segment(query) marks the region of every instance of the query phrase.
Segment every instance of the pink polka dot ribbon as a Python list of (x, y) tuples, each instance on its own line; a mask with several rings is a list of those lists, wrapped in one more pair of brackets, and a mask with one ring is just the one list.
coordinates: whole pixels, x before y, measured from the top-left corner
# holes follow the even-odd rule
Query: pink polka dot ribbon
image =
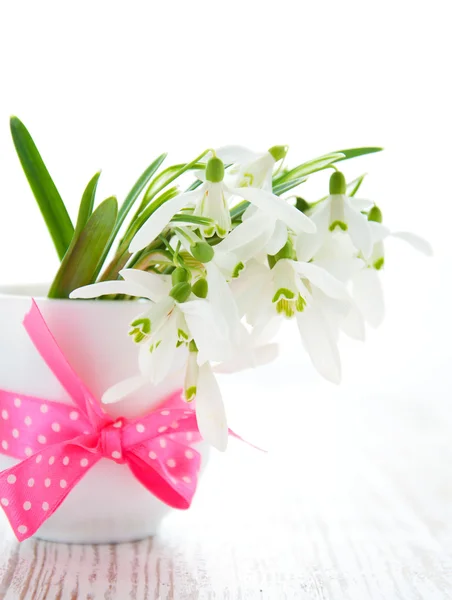
[(18, 464), (0, 473), (0, 503), (19, 541), (29, 538), (49, 518), (87, 471), (103, 458), (127, 465), (134, 475), (151, 493), (170, 506), (180, 509), (188, 509), (195, 493), (200, 465), (200, 454), (189, 445), (200, 440), (194, 410), (182, 400), (180, 391), (166, 399), (157, 409), (138, 419), (118, 418), (114, 420), (103, 412), (99, 404), (69, 364), (47, 326), (34, 300), (31, 309), (24, 319), (24, 327), (37, 350), (73, 400), (75, 406), (70, 406), (0, 390), (0, 453), (22, 460)]

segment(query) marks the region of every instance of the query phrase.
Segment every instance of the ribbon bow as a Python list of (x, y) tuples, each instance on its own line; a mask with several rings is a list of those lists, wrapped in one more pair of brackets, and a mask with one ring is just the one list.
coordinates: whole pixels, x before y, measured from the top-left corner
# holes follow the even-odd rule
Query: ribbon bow
[(102, 411), (100, 405), (69, 364), (47, 326), (34, 300), (31, 309), (24, 319), (24, 327), (37, 350), (73, 400), (75, 407), (0, 390), (0, 427), (1, 453), (23, 460), (15, 466), (0, 473), (0, 503), (19, 541), (29, 538), (55, 511), (87, 471), (103, 458), (127, 465), (138, 480), (159, 499), (174, 508), (188, 509), (195, 492), (201, 459), (199, 453), (186, 443), (200, 440), (195, 414), (181, 398), (178, 391), (151, 413), (138, 419), (119, 418), (114, 420)]

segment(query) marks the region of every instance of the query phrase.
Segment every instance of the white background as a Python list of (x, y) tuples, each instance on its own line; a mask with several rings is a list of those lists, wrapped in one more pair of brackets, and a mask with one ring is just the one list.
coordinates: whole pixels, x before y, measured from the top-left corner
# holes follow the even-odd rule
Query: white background
[[(0, 283), (49, 280), (57, 267), (56, 255), (20, 167), (9, 134), (9, 115), (17, 114), (29, 128), (73, 217), (86, 182), (101, 167), (100, 197), (116, 194), (121, 200), (143, 169), (162, 151), (171, 151), (170, 160), (190, 160), (205, 148), (236, 142), (261, 150), (280, 143), (290, 144), (293, 163), (345, 147), (382, 144), (386, 152), (343, 165), (348, 178), (369, 172), (361, 193), (379, 203), (390, 228), (412, 230), (430, 239), (436, 256), (428, 260), (398, 242), (388, 243), (386, 265), (387, 321), (364, 345), (343, 341), (344, 381), (340, 389), (323, 381), (312, 370), (293, 332), (284, 336), (283, 358), (264, 372), (234, 377), (224, 384), (233, 423), (269, 430), (270, 414), (275, 430), (282, 430), (289, 409), (300, 416), (302, 429), (296, 440), (310, 450), (317, 439), (331, 436), (342, 424), (351, 423), (353, 430), (379, 436), (373, 409), (380, 406), (396, 422), (394, 437), (403, 434), (404, 420), (415, 408), (421, 422), (430, 411), (439, 411), (448, 419), (451, 399), (451, 264), (452, 183), (450, 62), (452, 54), (448, 1), (414, 1), (216, 2), (102, 2), (15, 2), (0, 5)], [(324, 176), (306, 188), (306, 199), (315, 199), (327, 189)], [(275, 415), (270, 412), (275, 406), (287, 408)], [(249, 392), (248, 402), (238, 390)]]

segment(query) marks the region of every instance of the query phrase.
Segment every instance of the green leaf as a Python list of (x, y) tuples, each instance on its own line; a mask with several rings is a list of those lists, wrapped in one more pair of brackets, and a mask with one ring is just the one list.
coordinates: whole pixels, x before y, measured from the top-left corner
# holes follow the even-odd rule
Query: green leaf
[(193, 163), (184, 163), (172, 166), (165, 170), (154, 179), (146, 191), (143, 201), (139, 209), (145, 208), (150, 201), (165, 187), (170, 183), (189, 170), (205, 169), (205, 163), (196, 162), (199, 160), (199, 156)]
[(102, 202), (92, 214), (72, 247), (66, 254), (48, 294), (49, 298), (68, 298), (71, 291), (77, 288), (94, 282), (102, 264), (102, 257), (110, 239), (115, 226), (118, 211), (117, 198), (111, 197)]
[(306, 181), (308, 177), (302, 177), (280, 183), (273, 186), (273, 193), (278, 196), (298, 186)]
[(380, 147), (360, 147), (362, 148), (357, 148), (342, 150), (337, 151), (337, 153), (343, 154), (343, 157), (337, 160), (336, 162), (358, 157), (364, 155), (380, 152), (384, 149)]
[(280, 183), (303, 177), (324, 169), (336, 162), (344, 159), (344, 154), (340, 152), (334, 152), (303, 163), (294, 168), (277, 178), (278, 183)]
[(125, 219), (128, 213), (139, 196), (152, 177), (164, 161), (167, 156), (167, 153), (163, 153), (144, 171), (131, 190), (125, 199), (119, 211), (118, 215), (117, 224), (115, 230), (118, 231)]
[(44, 219), (60, 259), (63, 258), (71, 242), (74, 232), (73, 226), (63, 201), (48, 171), (30, 134), (22, 122), (16, 117), (11, 117), (10, 124), (12, 138), (21, 164)]
[(146, 252), (144, 251), (136, 262), (132, 267), (142, 270), (146, 270), (149, 268), (157, 266), (162, 267), (169, 267), (174, 266), (172, 254), (165, 250), (151, 250), (153, 251)]
[(172, 217), (171, 222), (180, 223), (185, 223), (197, 225), (202, 226), (210, 226), (215, 222), (211, 219), (206, 217), (202, 217), (189, 214), (181, 213), (182, 214), (177, 214)]
[(348, 182), (346, 189), (346, 195), (351, 197), (355, 196), (355, 195), (359, 189), (366, 175), (367, 174), (363, 174), (349, 183)]
[(101, 173), (97, 172), (88, 183), (84, 192), (80, 205), (75, 229), (71, 244), (72, 246), (85, 226), (93, 211), (96, 191), (99, 178)]

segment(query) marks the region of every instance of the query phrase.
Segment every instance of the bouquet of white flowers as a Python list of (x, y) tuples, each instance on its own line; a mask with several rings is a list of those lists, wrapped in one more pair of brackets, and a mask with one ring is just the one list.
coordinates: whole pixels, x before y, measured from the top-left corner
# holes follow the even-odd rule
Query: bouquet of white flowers
[[(271, 341), (283, 319), (290, 319), (297, 325), (303, 345), (315, 368), (327, 379), (338, 384), (341, 374), (338, 340), (341, 332), (356, 339), (364, 339), (366, 323), (376, 327), (383, 318), (383, 299), (379, 275), (384, 265), (384, 239), (390, 235), (401, 238), (428, 255), (431, 251), (429, 243), (409, 232), (391, 232), (382, 223), (382, 210), (373, 202), (356, 196), (365, 175), (348, 182), (336, 165), (342, 161), (382, 150), (375, 147), (340, 150), (290, 168), (286, 166), (287, 146), (274, 146), (261, 154), (236, 145), (204, 151), (192, 161), (159, 170), (167, 155), (161, 155), (145, 170), (119, 208), (115, 197), (104, 200), (94, 209), (99, 172), (90, 180), (83, 194), (75, 227), (56, 188), (25, 126), (15, 117), (10, 123), (17, 152), (62, 262), (48, 294), (50, 298), (82, 299), (104, 297), (122, 302), (136, 301), (136, 315), (123, 342), (140, 344), (136, 376), (117, 383), (103, 394), (103, 403), (119, 401), (148, 382), (158, 383), (175, 371), (185, 367), (184, 398), (188, 403), (196, 399), (196, 419), (203, 439), (222, 451), (227, 447), (228, 429), (225, 411), (215, 372), (230, 372), (267, 363), (276, 356), (276, 346)], [(301, 186), (310, 175), (330, 168), (329, 193), (311, 203), (300, 195)], [(191, 173), (196, 177), (182, 191), (177, 184)], [(132, 218), (126, 219), (137, 200), (139, 206)], [(119, 241), (116, 251), (111, 250), (117, 237)]]

